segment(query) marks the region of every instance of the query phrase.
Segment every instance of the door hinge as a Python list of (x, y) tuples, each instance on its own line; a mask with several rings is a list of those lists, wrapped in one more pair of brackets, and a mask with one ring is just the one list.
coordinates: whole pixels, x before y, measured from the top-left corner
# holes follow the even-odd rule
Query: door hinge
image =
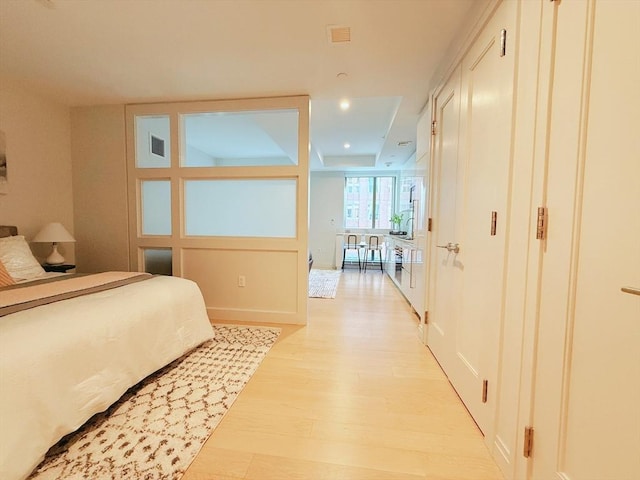
[(432, 218), (428, 218), (427, 225), (427, 231), (431, 232), (432, 230)]
[(488, 395), (488, 380), (484, 379), (486, 380), (483, 380), (482, 389), (482, 403), (487, 403)]
[(496, 235), (497, 227), (497, 212), (492, 210), (491, 215), (491, 226), (490, 233), (491, 237)]
[(433, 120), (431, 124), (431, 135), (434, 136), (436, 135), (436, 131), (437, 121), (435, 120)]
[(507, 33), (506, 29), (502, 29), (500, 35), (500, 57), (504, 57), (506, 54), (506, 41)]
[(428, 325), (429, 323), (429, 313), (430, 312), (426, 311), (424, 313), (424, 321), (425, 325)]
[(547, 212), (545, 207), (539, 207), (537, 210), (537, 220), (536, 239), (541, 240), (546, 239), (547, 227)]
[(524, 439), (523, 454), (526, 459), (532, 456), (534, 428), (530, 426), (526, 426), (524, 433)]

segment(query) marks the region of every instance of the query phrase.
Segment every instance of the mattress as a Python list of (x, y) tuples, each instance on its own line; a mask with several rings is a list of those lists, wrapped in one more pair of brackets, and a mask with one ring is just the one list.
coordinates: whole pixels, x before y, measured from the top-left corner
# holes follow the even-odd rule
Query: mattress
[(65, 435), (77, 429), (95, 414), (105, 410), (129, 388), (144, 378), (212, 337), (213, 333), (199, 288), (192, 281), (176, 277), (154, 276), (144, 281), (39, 306), (0, 317), (0, 479), (25, 479), (44, 457), (48, 449)]

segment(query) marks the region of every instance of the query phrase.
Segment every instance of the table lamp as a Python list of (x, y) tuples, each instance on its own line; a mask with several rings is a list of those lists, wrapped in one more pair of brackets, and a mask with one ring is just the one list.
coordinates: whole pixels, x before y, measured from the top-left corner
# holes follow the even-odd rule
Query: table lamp
[(32, 242), (45, 243), (52, 243), (53, 250), (46, 260), (46, 264), (55, 265), (63, 264), (65, 260), (63, 256), (58, 252), (57, 247), (58, 243), (65, 242), (75, 242), (75, 240), (71, 234), (67, 231), (61, 223), (55, 222), (46, 225), (40, 230), (32, 240)]

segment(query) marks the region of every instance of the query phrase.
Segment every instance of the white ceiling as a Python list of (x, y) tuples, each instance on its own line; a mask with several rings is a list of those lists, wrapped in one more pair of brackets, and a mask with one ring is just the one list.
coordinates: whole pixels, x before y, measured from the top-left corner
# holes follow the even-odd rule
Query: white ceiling
[[(434, 74), (449, 46), (485, 1), (481, 0), (0, 0), (0, 81), (6, 77), (71, 106), (201, 99), (244, 98), (307, 94), (311, 96), (311, 167), (315, 170), (344, 169), (343, 165), (372, 161), (376, 168), (397, 168), (415, 152), (415, 129), (418, 116), (427, 99)], [(328, 26), (350, 26), (352, 42), (333, 46), (328, 40)], [(337, 105), (342, 98), (351, 98), (351, 108), (344, 113)], [(352, 146), (347, 151), (343, 146), (346, 141)], [(408, 147), (397, 145), (410, 140)]]

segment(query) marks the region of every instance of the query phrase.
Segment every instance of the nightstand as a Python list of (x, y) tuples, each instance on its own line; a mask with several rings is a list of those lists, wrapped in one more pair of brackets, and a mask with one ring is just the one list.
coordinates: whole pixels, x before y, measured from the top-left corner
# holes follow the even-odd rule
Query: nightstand
[(48, 272), (57, 272), (66, 273), (68, 270), (75, 269), (76, 266), (72, 264), (61, 264), (57, 265), (43, 264), (42, 266), (45, 271)]

